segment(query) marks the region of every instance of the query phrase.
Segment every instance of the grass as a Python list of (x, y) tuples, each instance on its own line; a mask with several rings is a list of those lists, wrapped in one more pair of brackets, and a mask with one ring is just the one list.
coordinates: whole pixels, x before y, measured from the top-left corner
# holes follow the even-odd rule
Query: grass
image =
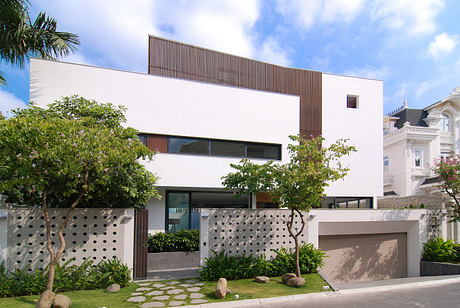
[[(302, 275), (306, 280), (306, 286), (298, 288), (291, 288), (281, 283), (281, 277), (271, 277), (269, 283), (257, 283), (252, 279), (245, 279), (232, 281), (228, 281), (228, 288), (232, 291), (232, 295), (227, 295), (225, 299), (217, 299), (214, 294), (215, 290), (216, 282), (212, 282), (205, 281), (200, 292), (206, 296), (204, 298), (210, 302), (234, 301), (234, 294), (239, 294), (239, 300), (259, 298), (263, 298), (301, 294), (321, 292), (323, 286), (328, 284), (317, 274)], [(103, 290), (88, 290), (65, 292), (63, 293), (71, 299), (72, 303), (72, 308), (95, 308), (104, 306), (108, 308), (127, 307), (140, 307), (140, 304), (125, 302), (138, 287), (136, 283), (130, 283), (127, 287), (123, 288), (117, 293), (108, 293)], [(0, 308), (30, 308), (36, 306), (34, 300), (38, 300), (39, 296), (25, 296), (10, 298), (0, 298)], [(160, 283), (164, 283), (167, 281), (156, 281), (151, 284)], [(189, 305), (190, 299), (183, 300)], [(181, 293), (182, 294), (189, 294), (189, 292)], [(148, 300), (151, 297), (146, 296)], [(178, 280), (182, 282), (185, 280)]]

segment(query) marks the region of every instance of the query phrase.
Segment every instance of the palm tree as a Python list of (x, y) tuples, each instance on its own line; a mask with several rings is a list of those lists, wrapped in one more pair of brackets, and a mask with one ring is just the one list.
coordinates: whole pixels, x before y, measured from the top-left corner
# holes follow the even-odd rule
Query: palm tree
[[(79, 39), (77, 35), (66, 32), (60, 32), (56, 31), (57, 23), (54, 18), (46, 16), (46, 13), (40, 12), (34, 21), (31, 20), (29, 14), (29, 0), (0, 0), (0, 53), (1, 59), (13, 65), (17, 65), (22, 68), (26, 59), (30, 56), (38, 56), (49, 59), (53, 59), (59, 56), (64, 56), (76, 51), (79, 44)], [(0, 73), (0, 85), (6, 85), (6, 80)]]

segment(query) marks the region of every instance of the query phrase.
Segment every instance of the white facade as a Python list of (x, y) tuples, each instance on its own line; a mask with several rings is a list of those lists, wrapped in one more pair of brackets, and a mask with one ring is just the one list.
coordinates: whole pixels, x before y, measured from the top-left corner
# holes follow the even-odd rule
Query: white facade
[[(299, 97), (295, 96), (149, 75), (60, 62), (31, 59), (31, 72), (30, 98), (37, 106), (44, 106), (65, 96), (77, 95), (101, 102), (110, 102), (115, 105), (127, 106), (127, 124), (143, 133), (276, 144), (281, 145), (281, 161), (288, 161), (287, 146), (290, 142), (289, 135), (295, 135), (299, 133), (300, 104)], [(357, 146), (357, 152), (344, 159), (344, 163), (350, 166), (351, 170), (345, 179), (331, 185), (326, 190), (327, 196), (358, 197), (376, 197), (381, 195), (383, 186), (381, 157), (382, 153), (381, 127), (376, 119), (382, 118), (382, 81), (324, 74), (322, 80), (322, 130), (327, 142), (333, 142), (340, 138), (350, 138), (350, 144)], [(150, 162), (145, 162), (147, 169), (159, 176), (159, 192), (164, 197), (160, 200), (151, 200), (147, 205), (149, 212), (149, 231), (154, 232), (165, 230), (166, 192), (172, 190), (187, 191), (222, 191), (221, 177), (232, 171), (229, 163), (237, 163), (241, 158), (236, 158), (160, 153)], [(347, 108), (347, 97), (350, 93), (359, 99), (358, 108)], [(267, 160), (256, 159), (262, 163)]]
[(395, 125), (400, 120), (398, 116), (405, 112), (414, 112), (413, 108), (409, 110), (406, 105), (400, 110), (384, 118), (384, 149), (383, 158), (388, 162), (384, 172), (384, 192), (394, 191), (400, 197), (416, 195), (422, 192), (422, 185), (426, 179), (435, 177), (432, 167), (434, 162), (443, 156), (459, 155), (460, 133), (460, 87), (457, 87), (447, 98), (422, 110), (414, 110), (420, 113), (422, 122), (415, 124), (407, 120), (399, 130)]

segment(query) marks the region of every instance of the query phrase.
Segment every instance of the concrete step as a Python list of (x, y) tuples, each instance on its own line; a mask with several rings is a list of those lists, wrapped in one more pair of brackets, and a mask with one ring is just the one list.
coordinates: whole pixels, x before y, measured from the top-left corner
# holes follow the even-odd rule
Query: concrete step
[(147, 279), (152, 280), (166, 280), (177, 279), (194, 278), (198, 278), (199, 276), (199, 267), (193, 267), (191, 268), (181, 268), (161, 270), (149, 271), (147, 273)]

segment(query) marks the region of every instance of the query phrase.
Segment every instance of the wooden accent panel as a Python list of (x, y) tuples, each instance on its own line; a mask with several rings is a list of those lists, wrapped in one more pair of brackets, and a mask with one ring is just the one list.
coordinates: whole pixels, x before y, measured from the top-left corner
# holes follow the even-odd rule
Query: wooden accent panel
[(272, 198), (268, 193), (264, 192), (260, 192), (256, 194), (256, 201), (259, 202), (266, 202), (268, 203), (273, 202)]
[(168, 137), (163, 135), (158, 135), (151, 134), (147, 135), (147, 147), (152, 151), (153, 151), (161, 153), (167, 153)]
[(191, 80), (200, 81), (285, 94), (298, 95), (300, 99), (300, 109), (299, 132), (303, 134), (317, 136), (321, 134), (322, 128), (322, 72), (283, 67), (258, 61), (231, 55), (156, 37), (149, 36), (149, 65), (148, 74)]
[(147, 264), (148, 250), (146, 246), (148, 235), (148, 210), (144, 209), (135, 209), (134, 226), (134, 270), (134, 278), (143, 278), (147, 277)]

